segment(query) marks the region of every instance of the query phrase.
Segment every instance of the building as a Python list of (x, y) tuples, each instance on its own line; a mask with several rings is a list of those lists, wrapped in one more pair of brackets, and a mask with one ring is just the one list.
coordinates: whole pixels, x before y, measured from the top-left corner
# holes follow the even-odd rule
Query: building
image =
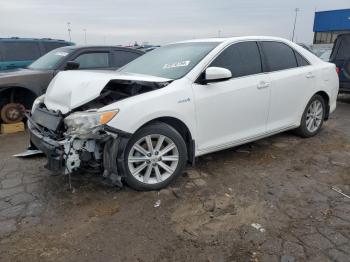
[(316, 12), (315, 14), (313, 32), (314, 30), (314, 37), (313, 44), (329, 44), (333, 43), (337, 36), (337, 35), (345, 33), (350, 33), (350, 9), (343, 9), (339, 10), (335, 10)]

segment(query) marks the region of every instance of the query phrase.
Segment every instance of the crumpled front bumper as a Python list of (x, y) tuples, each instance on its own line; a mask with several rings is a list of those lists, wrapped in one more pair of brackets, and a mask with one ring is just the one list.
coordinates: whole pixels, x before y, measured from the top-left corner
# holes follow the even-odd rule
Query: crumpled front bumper
[(30, 134), (30, 140), (32, 144), (33, 144), (46, 155), (48, 162), (45, 167), (50, 170), (56, 172), (60, 172), (64, 171), (65, 164), (64, 157), (64, 148), (62, 144), (58, 143), (58, 141), (52, 139), (40, 133), (40, 131), (36, 128), (28, 120), (28, 127)]
[(110, 181), (112, 185), (122, 186), (121, 177), (125, 172), (124, 159), (125, 149), (130, 137), (130, 134), (111, 128), (107, 126), (103, 127), (103, 133), (99, 134), (92, 132), (90, 138), (80, 138), (78, 135), (66, 137), (61, 140), (56, 140), (49, 137), (32, 118), (28, 114), (28, 127), (30, 134), (30, 140), (32, 144), (46, 155), (48, 161), (45, 167), (55, 173), (68, 174), (73, 172), (82, 167), (86, 169), (86, 164), (91, 167), (89, 164), (93, 163), (93, 168), (101, 168), (104, 177)]

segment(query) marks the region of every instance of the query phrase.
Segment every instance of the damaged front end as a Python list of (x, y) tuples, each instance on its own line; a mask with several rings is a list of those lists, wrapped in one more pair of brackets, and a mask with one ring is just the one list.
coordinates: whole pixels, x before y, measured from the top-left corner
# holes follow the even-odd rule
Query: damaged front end
[(60, 110), (48, 109), (43, 101), (36, 102), (31, 115), (27, 115), (31, 142), (47, 156), (48, 161), (46, 168), (56, 173), (70, 174), (78, 170), (100, 173), (111, 182), (115, 185), (122, 186), (121, 182), (124, 171), (124, 151), (131, 134), (115, 129), (107, 125), (109, 121), (118, 115), (119, 109), (103, 111), (103, 107), (110, 104), (129, 97), (151, 91), (165, 86), (169, 83), (140, 82), (142, 81), (111, 80), (101, 92), (98, 97), (76, 108), (63, 115)]

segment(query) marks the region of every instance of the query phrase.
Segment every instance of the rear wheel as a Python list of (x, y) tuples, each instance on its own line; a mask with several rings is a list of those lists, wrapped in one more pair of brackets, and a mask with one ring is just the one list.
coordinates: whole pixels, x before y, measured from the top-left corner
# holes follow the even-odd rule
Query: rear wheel
[(319, 132), (323, 124), (324, 119), (325, 117), (326, 107), (325, 102), (322, 96), (315, 94), (310, 100), (305, 109), (301, 120), (301, 124), (299, 128), (297, 129), (296, 130), (297, 134), (305, 138), (314, 136), (315, 135)]
[(15, 123), (22, 121), (23, 117), (24, 117), (23, 113), (25, 109), (25, 108), (22, 104), (16, 103), (10, 103), (3, 106), (0, 113), (1, 115), (1, 119), (3, 122), (8, 124)]
[(164, 123), (157, 123), (142, 128), (131, 138), (126, 148), (125, 155), (125, 159), (126, 175), (125, 180), (129, 186), (137, 190), (157, 190), (165, 187), (171, 183), (175, 178), (183, 172), (187, 159), (187, 152), (186, 145), (181, 135), (172, 127)]

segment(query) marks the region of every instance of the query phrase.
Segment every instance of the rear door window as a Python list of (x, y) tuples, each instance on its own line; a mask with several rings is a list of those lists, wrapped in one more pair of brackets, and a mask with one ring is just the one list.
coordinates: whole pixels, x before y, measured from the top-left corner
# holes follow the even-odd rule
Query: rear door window
[(211, 63), (210, 67), (222, 67), (230, 70), (232, 74), (232, 77), (239, 77), (261, 73), (262, 71), (262, 65), (259, 51), (258, 46), (256, 42), (243, 42), (234, 44), (228, 47)]
[(336, 59), (343, 60), (345, 60), (350, 59), (350, 37), (346, 38), (344, 37), (341, 41), (339, 45), (339, 47), (336, 55)]
[(118, 68), (123, 66), (127, 64), (133, 60), (139, 57), (141, 54), (133, 52), (124, 51), (120, 50), (114, 50), (113, 53), (113, 66)]
[(3, 42), (2, 43), (2, 53), (3, 61), (22, 61), (35, 60), (42, 55), (40, 53), (40, 48), (38, 42), (34, 42), (28, 41), (29, 42), (21, 41), (5, 41)]
[(98, 68), (108, 68), (109, 66), (109, 52), (94, 52), (90, 53), (84, 53), (78, 56), (74, 61), (79, 63), (80, 64), (79, 68), (81, 69)]
[(265, 71), (268, 72), (283, 70), (298, 67), (295, 54), (293, 49), (287, 45), (283, 43), (270, 41), (263, 41), (265, 42), (260, 42), (261, 45), (263, 50), (265, 59), (267, 64), (266, 65)]

